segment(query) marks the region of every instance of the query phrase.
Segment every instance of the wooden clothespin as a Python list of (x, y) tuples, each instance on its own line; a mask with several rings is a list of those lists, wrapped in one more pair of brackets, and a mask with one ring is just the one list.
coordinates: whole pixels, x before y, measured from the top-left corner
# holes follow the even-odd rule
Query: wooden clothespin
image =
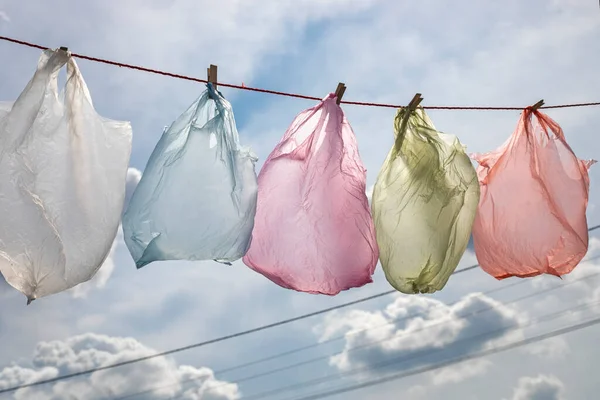
[(416, 93), (415, 95), (407, 107), (409, 112), (416, 110), (417, 106), (420, 104), (423, 99), (421, 96), (421, 93)]
[(209, 68), (207, 68), (207, 78), (208, 82), (212, 83), (214, 89), (216, 90), (217, 88), (217, 66), (211, 64)]
[(341, 101), (346, 89), (346, 87), (344, 83), (340, 82), (337, 87), (335, 93), (336, 98), (337, 97), (336, 102), (338, 105), (342, 102)]
[(540, 107), (544, 105), (544, 101), (543, 99), (539, 101), (532, 106), (531, 107), (532, 111), (537, 111)]

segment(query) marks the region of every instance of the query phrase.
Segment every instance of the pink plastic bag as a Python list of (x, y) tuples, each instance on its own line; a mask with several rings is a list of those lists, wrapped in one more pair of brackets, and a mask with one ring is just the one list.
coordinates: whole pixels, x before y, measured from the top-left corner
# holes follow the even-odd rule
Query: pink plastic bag
[(530, 277), (546, 273), (558, 276), (567, 274), (573, 270), (587, 252), (588, 238), (586, 215), (589, 187), (588, 169), (595, 161), (582, 161), (577, 158), (567, 143), (562, 130), (558, 124), (546, 115), (528, 108), (523, 112), (516, 131), (503, 146), (492, 152), (481, 155), (472, 155), (480, 165), (477, 170), (481, 188), (481, 197), (473, 228), (474, 245), (477, 258), (483, 270), (498, 279), (512, 277)]
[(371, 282), (378, 258), (378, 252), (370, 209), (366, 195), (366, 172), (360, 159), (355, 136), (341, 109), (336, 103), (336, 95), (330, 94), (319, 104), (299, 114), (288, 129), (283, 138), (266, 160), (258, 176), (258, 191), (257, 210), (250, 248), (242, 260), (246, 265), (283, 287), (304, 292), (334, 295), (343, 290), (364, 285)]

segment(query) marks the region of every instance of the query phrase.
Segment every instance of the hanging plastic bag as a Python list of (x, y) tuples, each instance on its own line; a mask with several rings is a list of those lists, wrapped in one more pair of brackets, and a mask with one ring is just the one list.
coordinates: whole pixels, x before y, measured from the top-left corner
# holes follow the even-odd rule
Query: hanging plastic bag
[[(125, 193), (125, 183), (131, 148), (132, 133), (130, 123), (107, 120), (95, 112), (87, 87), (75, 62), (65, 50), (47, 50), (42, 53), (35, 74), (14, 104), (2, 103), (0, 117), (0, 242), (0, 270), (8, 283), (28, 297), (28, 303), (35, 299), (66, 290), (92, 278), (107, 257), (118, 229)], [(63, 100), (58, 93), (58, 73), (67, 63), (67, 81)]]
[(528, 108), (523, 112), (515, 133), (498, 149), (485, 154), (473, 154), (480, 165), (477, 170), (482, 194), (473, 229), (474, 246), (477, 258), (483, 270), (498, 279), (512, 277), (530, 277), (546, 273), (557, 276), (571, 272), (587, 252), (588, 238), (586, 215), (589, 186), (588, 168), (596, 161), (582, 161), (577, 158), (567, 143), (562, 130), (555, 121), (538, 111)]
[(255, 168), (256, 157), (247, 149), (240, 147), (238, 134), (230, 103), (209, 83), (205, 92), (180, 116), (164, 132), (151, 156), (123, 217), (123, 227), (125, 242), (138, 268), (158, 260), (212, 260), (227, 263), (240, 259), (249, 246), (256, 208), (257, 186)]
[(421, 107), (411, 112), (408, 108), (401, 108), (395, 118), (395, 143), (388, 155), (375, 182), (372, 203), (372, 208), (380, 254), (380, 259), (386, 278), (393, 287), (406, 294), (421, 293), (432, 293), (442, 289), (457, 266), (467, 246), (479, 197), (479, 188), (475, 170), (458, 139), (454, 136), (436, 131), (431, 121)]
[(341, 109), (336, 103), (336, 95), (330, 94), (319, 104), (300, 113), (265, 162), (258, 177), (259, 186), (257, 211), (251, 246), (243, 260), (246, 265), (283, 287), (309, 293), (335, 295), (341, 291), (371, 283), (378, 256), (372, 220), (366, 195), (366, 172), (360, 159), (355, 136)]

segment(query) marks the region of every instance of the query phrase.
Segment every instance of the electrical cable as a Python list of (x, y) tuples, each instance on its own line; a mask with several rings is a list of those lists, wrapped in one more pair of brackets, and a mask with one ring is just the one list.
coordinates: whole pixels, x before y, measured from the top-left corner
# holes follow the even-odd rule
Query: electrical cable
[[(369, 328), (353, 331), (349, 334), (338, 336), (323, 342), (318, 342), (309, 346), (305, 346), (251, 362), (219, 370), (214, 371), (215, 376), (251, 365), (255, 365), (266, 360), (271, 360), (301, 351), (317, 347), (321, 345), (346, 338), (350, 335), (371, 331), (412, 319), (423, 315), (423, 313), (417, 312), (394, 319), (384, 324)], [(360, 350), (384, 342), (395, 339), (405, 335), (394, 335), (394, 336), (359, 346), (353, 347), (344, 351), (317, 357), (285, 366), (240, 378), (234, 380), (238, 384), (298, 367), (325, 360), (343, 352), (350, 352)], [(579, 282), (585, 280), (598, 276), (600, 272), (598, 272), (561, 284), (525, 295), (504, 303), (506, 305), (513, 304), (527, 299), (545, 294), (551, 291), (563, 288)], [(114, 398), (111, 400), (125, 400), (145, 394), (149, 394), (162, 389), (199, 380), (200, 378), (195, 377), (189, 379), (155, 387), (143, 391), (131, 393), (120, 397)], [(492, 289), (482, 293), (484, 295), (488, 295), (492, 293), (512, 288), (530, 282), (527, 280), (521, 280), (506, 286)], [(467, 319), (467, 318), (492, 310), (495, 306), (489, 306), (457, 317)], [(411, 333), (418, 332), (438, 326), (446, 322), (445, 320), (437, 323), (423, 327)], [(231, 383), (223, 383), (221, 384), (212, 386), (204, 391), (209, 392), (230, 384)], [(450, 303), (438, 306), (441, 307), (450, 307), (461, 301), (460, 299)], [(600, 255), (582, 261), (581, 264), (600, 259)], [(175, 397), (171, 399), (176, 399), (180, 397)]]
[[(340, 379), (376, 368), (385, 367), (412, 360), (427, 356), (447, 350), (443, 347), (430, 351), (418, 352), (409, 356), (405, 356), (388, 360), (365, 367), (358, 368), (340, 373), (327, 375), (326, 376), (285, 386), (243, 398), (247, 400), (254, 400), (263, 399), (270, 396), (296, 389), (300, 389), (304, 387), (313, 387), (318, 384)], [(519, 329), (529, 328), (542, 321), (546, 318), (554, 319), (571, 312), (580, 307), (586, 307), (591, 306), (584, 304), (571, 307), (561, 311), (545, 315), (536, 319), (530, 320), (526, 325), (513, 324), (512, 328)], [(463, 343), (467, 343), (472, 340), (494, 335), (507, 330), (507, 327), (503, 327), (496, 330), (464, 338), (452, 343), (453, 346)], [(360, 347), (366, 348), (372, 345), (409, 335), (403, 334), (375, 342), (369, 345)], [(422, 331), (440, 325), (449, 321), (444, 321), (429, 325), (418, 331)], [(488, 308), (479, 310), (471, 315), (491, 310), (493, 306)], [(529, 295), (512, 302), (519, 301), (533, 296)], [(600, 300), (592, 303), (591, 305), (600, 304)], [(171, 399), (176, 399), (180, 397), (174, 397)], [(340, 353), (348, 352), (347, 350)], [(235, 383), (239, 383), (238, 379)]]
[[(284, 325), (315, 316), (320, 315), (336, 310), (386, 296), (391, 294), (398, 293), (395, 289), (373, 295), (313, 312), (243, 331), (182, 347), (177, 348), (146, 356), (123, 361), (112, 364), (63, 375), (52, 378), (28, 383), (7, 388), (0, 389), (0, 394), (12, 392), (22, 388), (36, 386), (49, 383), (52, 383), (101, 371), (132, 364), (180, 352), (213, 344), (265, 330)], [(475, 269), (479, 265), (475, 265), (453, 272), (457, 274)]]
[(595, 318), (582, 323), (570, 325), (564, 328), (556, 330), (505, 345), (496, 347), (475, 353), (459, 357), (440, 363), (405, 372), (391, 375), (350, 386), (300, 398), (293, 400), (316, 400), (373, 386), (396, 380), (429, 372), (467, 361), (499, 353), (542, 341), (548, 339), (580, 330), (600, 324), (600, 318)]
[[(12, 392), (22, 388), (57, 382), (63, 380), (90, 374), (99, 371), (106, 370), (152, 359), (192, 349), (201, 347), (265, 330), (284, 325), (301, 320), (350, 306), (386, 296), (391, 294), (398, 293), (395, 289), (383, 292), (334, 306), (309, 313), (239, 332), (219, 337), (209, 340), (165, 351), (146, 356), (123, 361), (116, 363), (89, 369), (73, 373), (62, 375), (52, 378), (22, 384), (2, 389), (0, 389), (0, 394)], [(480, 265), (476, 264), (468, 267), (456, 270), (452, 275), (454, 275), (476, 269)], [(599, 224), (588, 229), (589, 232), (600, 228)]]
[[(213, 371), (214, 376), (225, 374), (225, 373), (270, 361), (303, 351), (312, 349), (341, 340), (353, 335), (382, 328), (396, 323), (418, 317), (423, 316), (423, 312), (416, 312), (392, 320), (383, 324), (374, 327), (356, 330), (346, 334), (337, 336), (323, 341), (300, 347), (256, 360)], [(193, 382), (205, 377), (194, 377), (181, 381), (177, 381), (173, 383), (156, 387), (142, 391), (128, 394), (121, 397), (114, 398), (111, 400), (125, 400), (145, 394), (152, 393), (159, 390), (178, 385)], [(298, 366), (315, 362), (330, 357), (329, 355), (315, 358), (299, 363), (272, 370), (240, 379), (235, 379), (236, 383), (239, 383), (269, 375)], [(525, 280), (520, 280), (509, 285), (492, 289), (482, 293), (486, 295), (496, 292), (509, 289), (529, 282)], [(230, 383), (223, 383), (225, 384), (212, 386), (205, 391), (208, 392), (223, 386), (227, 386)], [(451, 306), (461, 301), (457, 300), (453, 302), (446, 305)], [(446, 306), (445, 304), (435, 308)], [(600, 256), (595, 257), (600, 259)]]

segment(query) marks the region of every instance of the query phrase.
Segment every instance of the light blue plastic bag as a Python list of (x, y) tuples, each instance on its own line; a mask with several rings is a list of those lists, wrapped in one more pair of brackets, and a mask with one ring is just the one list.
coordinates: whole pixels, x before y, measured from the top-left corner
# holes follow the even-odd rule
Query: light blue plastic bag
[(215, 260), (226, 264), (241, 258), (249, 247), (256, 209), (257, 183), (255, 168), (256, 157), (249, 148), (241, 148), (231, 105), (209, 82), (205, 92), (178, 118), (164, 132), (152, 154), (123, 218), (123, 230), (126, 243), (138, 269), (156, 260)]

